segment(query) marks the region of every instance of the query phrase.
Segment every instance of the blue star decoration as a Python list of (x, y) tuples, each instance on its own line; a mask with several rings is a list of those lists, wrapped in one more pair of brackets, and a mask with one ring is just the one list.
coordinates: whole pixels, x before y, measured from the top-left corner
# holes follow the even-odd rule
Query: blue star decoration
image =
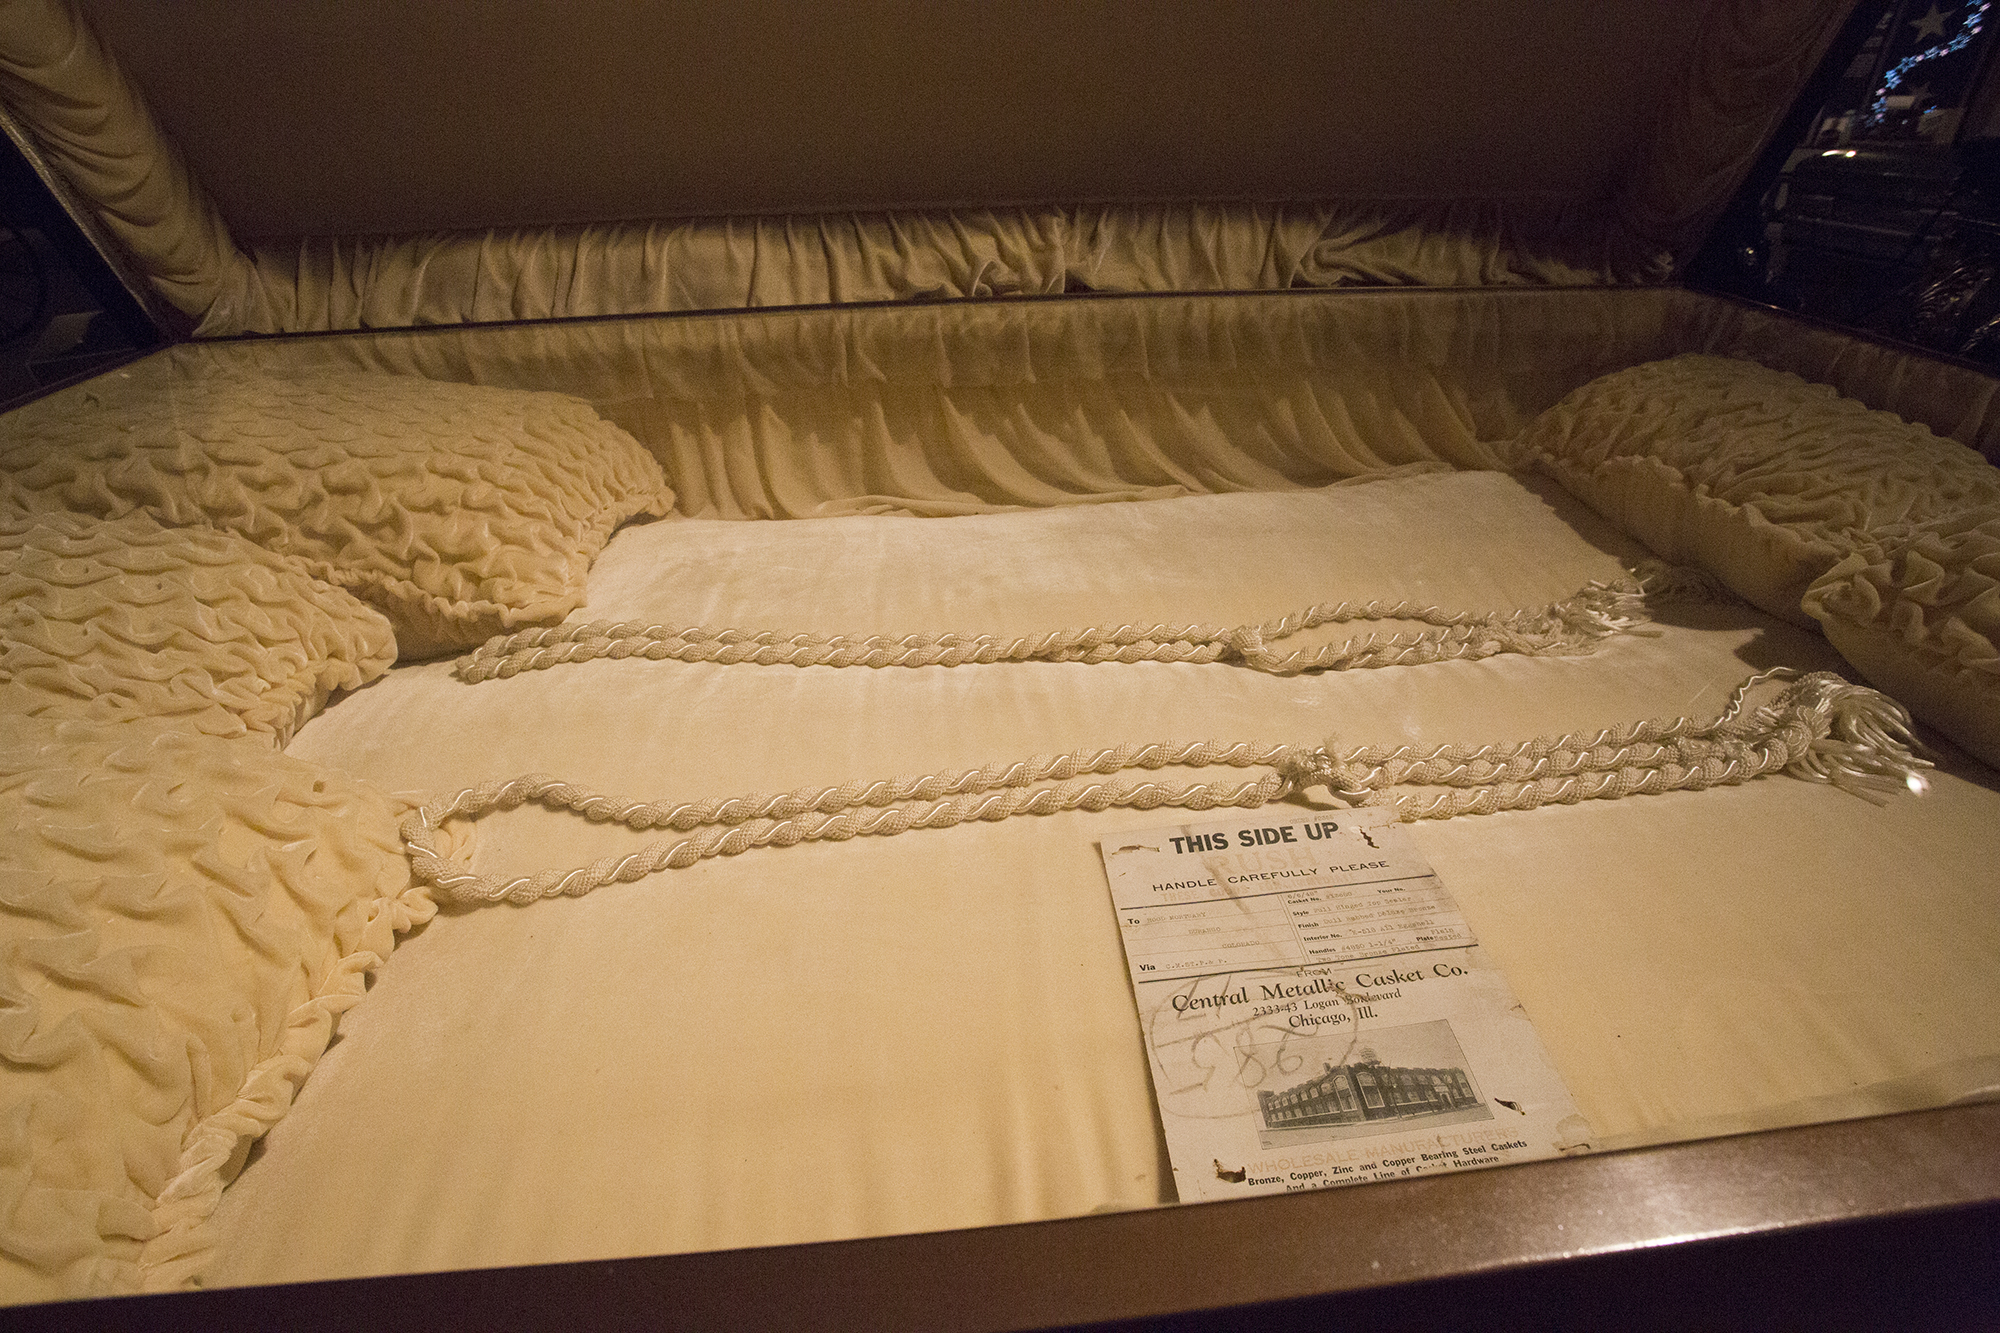
[[(1898, 91), (1919, 65), (1963, 50), (1976, 39), (1995, 0), (1975, 0), (1977, 2), (1956, 7), (1960, 21), (1956, 32), (1947, 40), (1941, 40), (1938, 45), (1924, 47), (1898, 62), (1884, 73), (1881, 85), (1868, 111), (1878, 117), (1885, 113), (1887, 98)], [(1924, 16), (1907, 20), (1917, 31), (1917, 38), (1920, 42), (1933, 35), (1942, 39), (1952, 16), (1947, 14), (1932, 0)]]

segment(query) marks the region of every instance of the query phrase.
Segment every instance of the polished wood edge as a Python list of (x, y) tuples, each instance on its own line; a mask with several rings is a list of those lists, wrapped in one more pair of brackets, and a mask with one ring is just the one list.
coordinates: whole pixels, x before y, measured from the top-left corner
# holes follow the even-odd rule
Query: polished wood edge
[(0, 1323), (109, 1329), (434, 1327), (444, 1317), (461, 1327), (602, 1328), (811, 1326), (828, 1329), (994, 1330), (1106, 1322), (1374, 1291), (1400, 1284), (1528, 1270), (1558, 1262), (2000, 1203), (2000, 1103), (1986, 1103), (1283, 1196), (967, 1230), (771, 1248), (324, 1282), (73, 1303), (0, 1312)]

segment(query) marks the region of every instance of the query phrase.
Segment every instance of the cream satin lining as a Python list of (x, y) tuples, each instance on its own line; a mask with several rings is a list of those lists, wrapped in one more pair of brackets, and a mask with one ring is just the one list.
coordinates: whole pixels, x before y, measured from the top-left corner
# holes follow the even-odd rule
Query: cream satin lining
[(1795, 373), (2000, 456), (2000, 405), (1992, 377), (1720, 299), (1672, 290), (1289, 293), (824, 309), (182, 345), (120, 372), (137, 388), (170, 396), (185, 379), (248, 369), (283, 378), (354, 369), (582, 395), (662, 461), (680, 515), (727, 518), (809, 517), (867, 512), (942, 516), (1210, 493), (1286, 490), (1418, 470), (1499, 468), (1496, 447), (1577, 386), (1607, 372), (1693, 350), (1740, 356)]
[[(68, 0), (15, 0), (0, 31), (0, 92), (12, 117), (168, 300), (196, 321), (202, 336), (348, 329), (372, 326), (1075, 290), (1183, 290), (1361, 283), (1454, 284), (1612, 282), (1665, 279), (1693, 250), (1830, 40), (1848, 0), (1721, 0), (1704, 14), (1691, 62), (1666, 107), (1644, 108), (1657, 130), (1610, 200), (1540, 207), (1449, 197), (1410, 204), (1361, 196), (1291, 206), (1196, 204), (1075, 207), (1056, 203), (958, 213), (888, 212), (710, 221), (668, 221), (387, 238), (283, 238), (242, 247), (132, 82)], [(1526, 197), (1535, 198), (1533, 155), (1523, 148)]]
[(1094, 205), (704, 219), (378, 237), (307, 238), (254, 243), (203, 322), (202, 335), (379, 328), (682, 311), (1098, 292), (1185, 292), (1386, 285), (1477, 286), (1592, 285), (1662, 276), (1643, 265), (1620, 270), (1576, 238), (1589, 230), (1559, 206), (1479, 201), (1402, 202), (1332, 201), (1277, 204)]

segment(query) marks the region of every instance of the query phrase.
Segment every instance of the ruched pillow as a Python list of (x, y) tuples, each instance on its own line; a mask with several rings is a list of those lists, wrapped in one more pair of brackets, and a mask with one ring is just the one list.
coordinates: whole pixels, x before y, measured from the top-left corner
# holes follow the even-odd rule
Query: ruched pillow
[(257, 733), (281, 747), (336, 689), (353, 689), (381, 675), (395, 660), (395, 643), (388, 621), (348, 593), (314, 578), (292, 560), (269, 553), (232, 534), (209, 528), (165, 528), (143, 513), (103, 521), (66, 512), (0, 521), (0, 713), (109, 721), (140, 717), (171, 717), (200, 732), (221, 736)]
[(1968, 521), (1947, 531), (1924, 533), (1879, 554), (1856, 554), (1841, 562), (1809, 588), (1802, 603), (1838, 650), (1872, 682), (1987, 762), (2000, 768), (2000, 508), (1978, 521)]
[(433, 915), (431, 900), (413, 887), (397, 831), (403, 803), (337, 773), (297, 761), (248, 737), (229, 740), (193, 734), (174, 721), (64, 722), (0, 715), (0, 1193), (0, 1303), (173, 1288), (200, 1266), (210, 1245), (205, 1223), (252, 1142), (282, 1116), (329, 1041), (337, 1015), (363, 997), (366, 974), (391, 952), (396, 934)]
[(581, 603), (585, 574), (613, 528), (636, 515), (668, 513), (673, 497), (656, 462), (638, 443), (577, 398), (364, 372), (327, 371), (287, 378), (196, 364), (164, 388), (144, 377), (103, 376), (0, 417), (0, 512), (71, 511), (109, 519), (142, 510), (167, 526), (209, 525), (234, 532), (267, 550), (299, 558), (314, 575), (351, 590), (390, 617), (402, 658), (420, 658), (468, 646), (513, 627), (557, 619)]
[(1788, 373), (1713, 355), (1688, 354), (1615, 372), (1580, 388), (1538, 417), (1508, 451), (1517, 465), (1538, 467), (1669, 562), (1700, 565), (1767, 613), (1809, 627), (1815, 622), (1800, 606), (1806, 588), (1853, 552), (1874, 552), (2000, 502), (2000, 472), (1969, 448)]

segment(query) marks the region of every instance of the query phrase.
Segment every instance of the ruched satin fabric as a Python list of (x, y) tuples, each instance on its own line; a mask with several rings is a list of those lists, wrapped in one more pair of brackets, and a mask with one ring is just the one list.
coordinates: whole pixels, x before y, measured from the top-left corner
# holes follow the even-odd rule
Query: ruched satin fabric
[(206, 1263), (213, 1240), (206, 1221), (252, 1142), (282, 1116), (328, 1042), (337, 1015), (363, 998), (366, 976), (392, 948), (395, 935), (433, 914), (427, 896), (412, 889), (395, 826), (405, 805), (336, 772), (278, 754), (263, 737), (220, 738), (193, 733), (180, 718), (98, 722), (7, 716), (0, 715), (0, 984), (7, 1001), (0, 1027), (0, 1103), (8, 1110), (0, 1157), (0, 1301), (14, 1303), (175, 1288)]
[(132, 266), (172, 306), (198, 322), (232, 284), (244, 282), (246, 264), (221, 216), (151, 112), (141, 92), (122, 73), (116, 59), (67, 0), (8, 0), (0, 6), (0, 100), (23, 122), (43, 155), (85, 202)]
[(1795, 373), (1986, 452), (2000, 456), (2000, 409), (1992, 377), (1727, 301), (1671, 289), (1573, 291), (1368, 291), (1098, 298), (567, 322), (561, 325), (464, 328), (186, 346), (131, 367), (130, 375), (159, 387), (222, 372), (297, 377), (358, 370), (577, 395), (634, 437), (661, 463), (680, 515), (729, 518), (802, 517), (871, 512), (942, 516), (1017, 508), (1315, 485), (1412, 466), (1498, 467), (1494, 444), (1513, 438), (1567, 393), (1608, 372), (1694, 350), (1739, 357)]
[(302, 570), (352, 591), (390, 617), (399, 654), (410, 659), (472, 645), (509, 628), (557, 618), (576, 604), (590, 562), (614, 527), (637, 514), (664, 515), (673, 503), (655, 461), (630, 438), (575, 397), (346, 371), (271, 376), (240, 365), (208, 365), (183, 376), (169, 357), (138, 373), (119, 373), (41, 399), (0, 419), (0, 515), (71, 512), (112, 519), (138, 511), (169, 525), (214, 526), (297, 561)]
[(1436, 203), (1335, 203), (1035, 207), (865, 214), (827, 214), (260, 242), (252, 246), (202, 325), (203, 334), (385, 328), (662, 312), (1099, 292), (1194, 292), (1350, 286), (1594, 285), (1659, 274), (1640, 265), (1623, 271), (1589, 249), (1587, 230), (1550, 207), (1448, 201)]
[[(1539, 491), (1498, 471), (1504, 443), (1585, 380), (1687, 349), (1750, 354), (1990, 449), (1991, 379), (1680, 291), (1292, 293), (830, 309), (184, 345), (71, 391), (75, 448), (23, 467), (44, 507), (104, 501), (181, 475), (82, 466), (128, 405), (172, 426), (175, 467), (233, 455), (280, 491), (269, 438), (194, 428), (256, 402), (292, 425), (286, 401), (242, 386), (375, 383), (383, 404), (555, 391), (587, 399), (665, 467), (677, 512), (612, 540), (572, 614), (785, 630), (1043, 630), (1127, 617), (1240, 624), (1333, 598), (1408, 597), (1467, 611), (1539, 605), (1616, 572), (1639, 548), (1553, 486)], [(59, 1270), (91, 1252), (175, 1283), (212, 1261), (228, 1281), (795, 1240), (1042, 1217), (1159, 1201), (1159, 1143), (1086, 815), (735, 860), (583, 900), (463, 915), (423, 935), (397, 986), (376, 989), (291, 1131), (255, 1167), (221, 1248), (195, 1232), (245, 1142), (276, 1121), (328, 1030), (334, 1001), (255, 1000), (256, 1023), (311, 1005), (307, 1037), (239, 1064), (274, 1071), (242, 1118), (210, 1121), (173, 1180), (178, 1221), (127, 1221), (49, 1258)], [(1451, 824), (1423, 835), (1608, 1145), (1938, 1103), (1994, 1082), (1989, 1025), (1992, 775), (1953, 753), (1932, 797), (1874, 807), (1799, 781)], [(1660, 641), (1622, 636), (1590, 658), (1469, 662), (1292, 682), (1226, 668), (1046, 664), (891, 673), (612, 663), (464, 688), (439, 664), (390, 673), (304, 727), (288, 757), (391, 791), (430, 791), (541, 768), (636, 796), (695, 797), (959, 766), (1071, 746), (1190, 736), (1500, 740), (1715, 707), (1746, 673), (1770, 663), (1838, 667), (1823, 639), (1760, 614), (1728, 606), (1672, 619)], [(320, 849), (346, 847), (370, 904), (398, 801), (369, 796), (365, 847), (226, 801), (221, 822), (188, 792), (200, 828), (110, 848), (138, 876), (192, 875), (255, 899)], [(103, 822), (53, 804), (36, 773), (129, 770), (139, 800), (152, 773), (205, 774), (207, 758), (171, 747), (120, 769), (77, 732), (78, 759), (29, 736), (5, 808), (21, 833), (4, 847), (24, 894), (98, 874), (40, 856), (43, 832)], [(489, 869), (589, 859), (603, 830), (520, 813), (478, 829)], [(370, 942), (303, 931), (296, 966), (343, 948), (341, 1006), (426, 902), (379, 906)], [(1971, 991), (1881, 1004), (1907, 974), (1957, 978)], [(193, 524), (211, 515), (201, 485), (175, 494)], [(345, 488), (342, 458), (310, 480)], [(262, 736), (213, 741), (270, 756)]]
[(1666, 560), (1716, 570), (1738, 594), (1771, 614), (1808, 626), (1813, 622), (1799, 604), (1808, 586), (1853, 551), (1880, 551), (1922, 533), (1950, 530), (1984, 515), (2000, 517), (2000, 471), (1970, 448), (1798, 377), (1737, 359), (1693, 353), (1620, 371), (1586, 385), (1540, 416), (1507, 450), (1509, 457), (1544, 470)]
[(1902, 699), (1920, 716), (1934, 722), (1989, 764), (2000, 765), (2000, 604), (2000, 506), (1989, 505), (1948, 523), (1856, 552), (1824, 575), (1807, 593), (1803, 603), (1841, 653), (1879, 687)]
[(396, 644), (388, 621), (349, 594), (311, 577), (303, 567), (230, 533), (207, 527), (165, 528), (142, 513), (106, 521), (66, 512), (0, 519), (0, 714), (55, 719), (177, 718), (189, 729), (220, 737), (254, 734), (278, 747), (336, 690), (357, 688), (381, 675), (396, 659)]
[(2000, 470), (1968, 447), (1790, 374), (1733, 358), (1688, 354), (1614, 373), (1584, 386), (1544, 413), (1502, 452), (1523, 465), (1537, 466), (1666, 560), (1711, 569), (1741, 596), (1773, 615), (1810, 628), (1817, 620), (1869, 679), (1991, 763), (2000, 757), (2000, 656), (1994, 646), (2000, 611), (1994, 532), (2000, 531)]
[[(1651, 54), (1669, 65), (1692, 43), (1684, 65), (1603, 90), (1610, 104), (1566, 107), (1579, 123), (1629, 128), (1605, 139), (1632, 160), (1543, 162), (1535, 119), (1489, 97), (1477, 114), (1482, 137), (1505, 125), (1500, 152), (1443, 152), (1434, 180), (1401, 180), (1399, 135), (1434, 136), (1435, 128), (1388, 113), (1342, 129), (1358, 171), (1331, 182), (1302, 161), (1299, 186), (1211, 191), (1209, 202), (1172, 202), (1189, 191), (1174, 152), (1141, 163), (1104, 204), (1083, 190), (991, 196), (953, 184), (864, 187), (849, 211), (771, 211), (772, 205), (720, 204), (762, 214), (687, 220), (665, 195), (650, 207), (619, 206), (632, 167), (613, 158), (607, 179), (578, 183), (606, 191), (600, 210), (568, 225), (538, 226), (547, 208), (510, 206), (505, 178), (467, 184), (494, 212), (451, 198), (425, 201), (456, 230), (416, 231), (380, 220), (400, 213), (393, 190), (352, 234), (296, 222), (277, 235), (235, 234), (118, 61), (67, 0), (8, 0), (0, 30), (0, 91), (10, 115), (122, 248), (135, 271), (207, 335), (317, 331), (434, 323), (1087, 290), (1206, 290), (1352, 284), (1618, 283), (1669, 279), (1698, 244), (1831, 39), (1849, 0), (1715, 0), (1698, 18), (1648, 19), (1675, 34)], [(524, 183), (538, 182), (544, 163), (507, 141), (480, 147)], [(1272, 128), (1250, 116), (1233, 128), (1242, 151), (1268, 158)], [(1403, 95), (1439, 98), (1467, 114), (1468, 89), (1427, 88)], [(180, 66), (144, 50), (155, 82), (172, 79)], [(1618, 101), (1628, 85), (1666, 104), (1633, 106)], [(1208, 160), (1229, 160), (1225, 138), (1199, 145)], [(1535, 9), (1524, 6), (1514, 24), (1531, 31)], [(240, 186), (235, 163), (210, 164)], [(1302, 203), (1232, 204), (1245, 196)], [(1114, 118), (1102, 130), (1111, 142), (1124, 130)], [(563, 65), (548, 57), (525, 78)], [(183, 88), (167, 99), (188, 112)]]

